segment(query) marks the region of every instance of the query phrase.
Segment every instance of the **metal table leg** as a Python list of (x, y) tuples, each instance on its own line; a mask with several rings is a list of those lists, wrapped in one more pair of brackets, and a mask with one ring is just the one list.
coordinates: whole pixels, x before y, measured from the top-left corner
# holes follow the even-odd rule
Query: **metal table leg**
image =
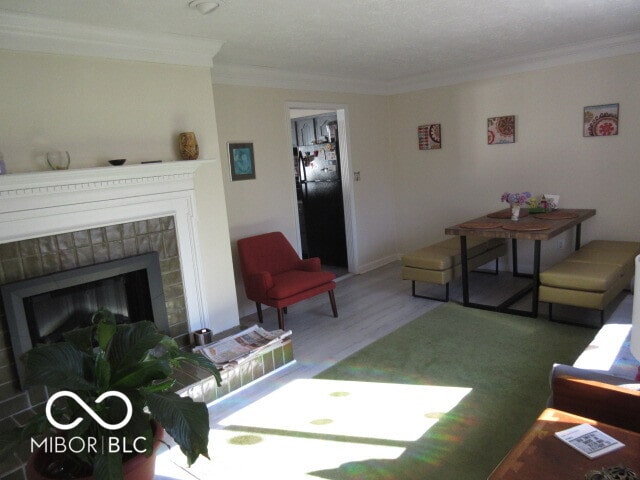
[(462, 282), (463, 292), (463, 306), (469, 306), (469, 290), (468, 261), (467, 242), (466, 236), (460, 234), (461, 254)]

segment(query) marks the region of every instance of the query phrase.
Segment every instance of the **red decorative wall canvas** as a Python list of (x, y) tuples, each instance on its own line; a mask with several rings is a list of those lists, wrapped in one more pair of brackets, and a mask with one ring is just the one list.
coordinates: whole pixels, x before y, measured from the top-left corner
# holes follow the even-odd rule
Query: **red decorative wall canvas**
[(441, 149), (441, 124), (432, 124), (430, 125), (422, 125), (418, 127), (418, 131), (419, 147), (420, 150), (426, 150)]
[(505, 116), (488, 118), (488, 145), (499, 144), (515, 143), (515, 115)]
[(606, 105), (590, 106), (584, 108), (583, 137), (601, 136), (609, 136), (618, 134), (618, 124), (619, 104), (610, 104)]

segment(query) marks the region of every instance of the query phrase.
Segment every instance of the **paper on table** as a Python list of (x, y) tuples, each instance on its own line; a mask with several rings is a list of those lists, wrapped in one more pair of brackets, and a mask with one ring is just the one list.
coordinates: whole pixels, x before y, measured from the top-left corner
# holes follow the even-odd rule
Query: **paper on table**
[(593, 459), (618, 449), (624, 447), (624, 444), (591, 425), (587, 424), (582, 424), (554, 433), (558, 438), (589, 458)]

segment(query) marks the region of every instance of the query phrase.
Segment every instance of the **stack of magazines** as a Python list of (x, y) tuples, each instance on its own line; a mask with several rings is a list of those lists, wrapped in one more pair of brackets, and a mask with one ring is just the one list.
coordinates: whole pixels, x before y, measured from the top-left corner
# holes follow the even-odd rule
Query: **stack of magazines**
[(193, 351), (199, 351), (213, 362), (217, 368), (222, 369), (239, 364), (249, 359), (262, 350), (274, 345), (280, 344), (291, 335), (291, 331), (278, 330), (272, 331), (268, 331), (256, 325), (252, 327), (227, 338), (202, 346), (195, 347)]

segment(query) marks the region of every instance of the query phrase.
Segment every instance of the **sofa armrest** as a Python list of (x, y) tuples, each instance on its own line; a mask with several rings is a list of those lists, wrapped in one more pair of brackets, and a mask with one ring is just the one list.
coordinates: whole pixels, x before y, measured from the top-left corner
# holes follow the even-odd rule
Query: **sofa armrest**
[(312, 272), (317, 272), (321, 271), (321, 263), (320, 258), (316, 257), (312, 257), (314, 258), (302, 259), (300, 260), (298, 266), (297, 264), (297, 269), (300, 270)]
[(640, 391), (629, 388), (630, 386), (609, 384), (602, 381), (580, 378), (562, 374), (553, 376), (551, 380), (552, 395), (551, 402), (551, 407), (611, 425), (640, 433)]
[(593, 380), (613, 385), (622, 386), (635, 390), (640, 390), (640, 383), (634, 383), (634, 381), (627, 378), (622, 377), (587, 368), (582, 368), (561, 364), (554, 364), (551, 373), (550, 383), (552, 384), (555, 377), (562, 376), (568, 376), (588, 380)]

